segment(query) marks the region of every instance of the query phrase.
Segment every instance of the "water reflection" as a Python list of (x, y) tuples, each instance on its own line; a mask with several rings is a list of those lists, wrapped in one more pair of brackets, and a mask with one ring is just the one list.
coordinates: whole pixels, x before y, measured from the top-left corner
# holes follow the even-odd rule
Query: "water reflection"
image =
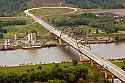
[(52, 47), (54, 48), (46, 48), (38, 49), (28, 50), (24, 50), (20, 49), (11, 51), (0, 51), (0, 64), (3, 65), (14, 66), (19, 64), (23, 64), (34, 63), (32, 64), (41, 63), (39, 62), (44, 63), (50, 63), (54, 62), (57, 63), (61, 63), (63, 61), (71, 61), (72, 59), (68, 54), (67, 52), (63, 52), (65, 51), (57, 47)]
[(125, 58), (125, 42), (120, 42), (122, 43), (118, 42), (120, 43), (116, 43), (104, 44), (95, 44), (91, 45), (92, 49), (96, 54), (101, 55), (107, 58), (108, 59), (112, 59)]
[[(50, 63), (54, 62), (56, 63), (60, 63), (64, 61), (68, 61), (69, 62), (73, 60), (71, 59), (75, 59), (74, 58), (78, 60), (79, 60), (79, 57), (74, 55), (78, 55), (79, 54), (70, 48), (69, 47), (64, 49), (57, 47), (53, 47), (51, 48), (45, 48), (39, 49), (25, 50), (21, 49), (9, 51), (0, 51), (0, 65), (14, 66), (20, 64), (27, 64), (31, 63), (35, 64), (42, 63)], [(93, 51), (97, 54), (105, 57), (106, 58), (110, 59), (125, 58), (125, 42), (123, 42), (119, 43), (121, 42), (117, 43), (103, 44), (95, 44), (91, 45)], [(70, 51), (73, 53), (68, 53)], [(69, 50), (70, 49), (72, 50)]]

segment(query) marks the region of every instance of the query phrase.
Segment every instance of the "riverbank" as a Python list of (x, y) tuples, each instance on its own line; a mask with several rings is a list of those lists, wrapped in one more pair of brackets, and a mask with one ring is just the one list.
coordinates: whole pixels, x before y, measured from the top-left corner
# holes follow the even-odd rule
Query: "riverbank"
[(31, 46), (24, 47), (20, 46), (21, 45), (11, 47), (6, 49), (1, 47), (0, 46), (0, 51), (5, 51), (14, 50), (21, 49), (25, 50), (38, 49), (47, 48), (60, 46), (59, 45), (54, 43), (52, 44), (47, 44), (43, 45)]
[(71, 63), (54, 64), (56, 63), (49, 64), (45, 64), (31, 65), (30, 65), (14, 67), (8, 67), (0, 68), (0, 82), (3, 83), (21, 83), (28, 82), (32, 83), (30, 82), (37, 83), (35, 82), (48, 83), (80, 83), (78, 82), (83, 83), (88, 83), (90, 81), (92, 82), (105, 83), (105, 81), (102, 75), (101, 75), (95, 71), (96, 70), (88, 65), (82, 64), (78, 64), (75, 62)]
[(108, 60), (111, 61), (111, 62), (119, 67), (125, 71), (125, 58), (121, 58), (123, 59), (112, 59)]

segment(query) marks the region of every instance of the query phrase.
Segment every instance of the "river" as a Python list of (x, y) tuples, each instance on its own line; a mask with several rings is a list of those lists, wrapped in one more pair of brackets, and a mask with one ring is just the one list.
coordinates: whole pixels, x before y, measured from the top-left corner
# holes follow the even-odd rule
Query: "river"
[[(103, 44), (92, 44), (91, 47), (94, 53), (97, 53), (95, 54), (103, 56), (108, 59), (112, 59), (125, 58), (125, 41), (123, 42), (117, 43)], [(125, 9), (83, 9), (80, 11), (85, 12), (97, 13), (108, 12), (116, 14), (123, 16), (125, 16)]]
[[(77, 54), (75, 54), (75, 52), (73, 52), (75, 55), (71, 54), (71, 53), (69, 53), (65, 50), (59, 47), (51, 47), (51, 48), (31, 49), (31, 50), (23, 50), (24, 49), (10, 50), (10, 51), (0, 51), (0, 65), (7, 65), (7, 66), (16, 66), (20, 64), (30, 64), (30, 63), (33, 63), (33, 64), (39, 64), (39, 63), (52, 63), (55, 62), (55, 63), (60, 63), (64, 61), (66, 62), (71, 62), (72, 61), (72, 59), (76, 58), (76, 56), (75, 55), (77, 55)], [(98, 55), (104, 56), (105, 58), (107, 58), (107, 59), (119, 59), (119, 58), (125, 58), (125, 42), (121, 42), (121, 43), (110, 43), (110, 44), (92, 44), (91, 47), (94, 53), (96, 53)], [(74, 55), (75, 57), (73, 57)]]
[(0, 65), (15, 66), (19, 65), (20, 64), (27, 64), (31, 63), (35, 64), (44, 63), (50, 63), (54, 62), (56, 63), (60, 63), (64, 61), (70, 61), (68, 62), (72, 61), (72, 57), (68, 55), (68, 53), (64, 50), (58, 47), (53, 47), (49, 48), (45, 48), (37, 49), (25, 50), (21, 49), (6, 51), (0, 51)]
[(102, 44), (92, 44), (91, 47), (94, 53), (96, 53), (98, 55), (104, 56), (105, 58), (110, 59), (116, 59), (125, 58), (125, 42), (119, 42), (121, 43), (116, 43)]

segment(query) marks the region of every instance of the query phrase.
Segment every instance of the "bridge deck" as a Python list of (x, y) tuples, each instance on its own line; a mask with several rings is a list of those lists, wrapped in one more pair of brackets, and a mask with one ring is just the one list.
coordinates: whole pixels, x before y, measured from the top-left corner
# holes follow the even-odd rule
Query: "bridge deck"
[[(111, 62), (103, 58), (101, 57), (103, 56), (99, 56), (95, 54), (84, 46), (80, 44), (78, 46), (76, 40), (70, 37), (66, 34), (63, 33), (61, 37), (62, 41), (63, 40), (76, 49), (79, 49), (80, 52), (92, 60), (96, 62), (104, 68), (109, 71), (116, 76), (116, 77), (125, 82), (125, 71), (124, 71), (115, 65), (111, 63)], [(60, 37), (61, 33), (61, 32), (62, 31), (58, 30), (44, 21), (34, 16), (33, 14), (29, 13), (29, 12), (31, 9), (27, 10), (24, 12), (29, 16), (33, 18), (34, 20), (40, 24), (46, 29), (50, 32), (54, 34), (59, 37)]]

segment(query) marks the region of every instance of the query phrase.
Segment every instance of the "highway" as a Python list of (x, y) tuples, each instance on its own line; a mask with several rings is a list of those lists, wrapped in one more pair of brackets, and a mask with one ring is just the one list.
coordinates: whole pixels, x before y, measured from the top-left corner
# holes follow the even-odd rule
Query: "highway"
[[(62, 33), (64, 34), (61, 35), (61, 31), (50, 25), (48, 23), (41, 19), (35, 16), (28, 11), (33, 10), (35, 9), (33, 8), (34, 9), (30, 9), (23, 11), (27, 14), (26, 15), (30, 17), (40, 24), (46, 29), (50, 32), (54, 34), (59, 37), (60, 37), (60, 34), (61, 36), (62, 41), (63, 40), (76, 49), (80, 49), (79, 50), (82, 54), (86, 56), (97, 63), (104, 68), (109, 71), (118, 78), (122, 81), (125, 82), (125, 71), (124, 71), (115, 65), (113, 64), (109, 61), (104, 58), (101, 58), (103, 57), (95, 54), (93, 53), (95, 52), (93, 52), (83, 45), (81, 44), (77, 44), (76, 40), (77, 42), (77, 40), (71, 37), (66, 34)], [(68, 6), (67, 8), (69, 8)]]

